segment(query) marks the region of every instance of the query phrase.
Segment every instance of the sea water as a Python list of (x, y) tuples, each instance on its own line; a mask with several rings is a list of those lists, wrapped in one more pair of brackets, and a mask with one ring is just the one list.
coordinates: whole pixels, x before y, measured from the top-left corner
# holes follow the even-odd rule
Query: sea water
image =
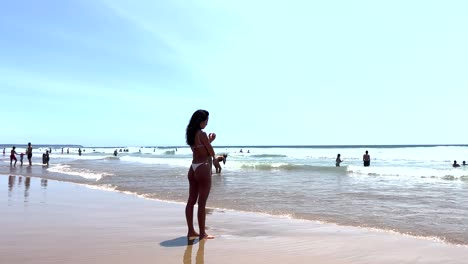
[[(228, 154), (226, 164), (221, 164), (223, 171), (219, 174), (213, 173), (211, 192), (208, 201), (208, 207), (222, 209), (255, 212), (348, 226), (356, 226), (440, 240), (448, 243), (468, 245), (468, 167), (453, 168), (452, 164), (455, 159), (461, 164), (463, 160), (468, 161), (468, 146), (371, 146), (367, 147), (353, 146), (304, 146), (214, 147), (217, 154)], [(41, 164), (42, 154), (46, 148), (35, 148), (32, 168), (24, 157), (24, 165), (10, 168), (8, 150), (6, 155), (1, 157), (0, 174), (16, 176), (31, 176), (80, 183), (103, 189), (132, 193), (148, 198), (185, 203), (188, 196), (187, 172), (191, 163), (192, 153), (189, 147), (121, 147), (103, 148), (85, 147), (80, 157), (77, 152), (79, 148), (70, 148), (69, 154), (59, 149), (52, 149), (50, 164), (47, 168)], [(371, 157), (371, 167), (363, 167), (362, 156), (367, 149)], [(340, 167), (335, 167), (335, 160), (338, 152), (343, 160)], [(118, 151), (117, 156), (113, 155), (114, 149)], [(23, 150), (17, 148), (18, 153)]]

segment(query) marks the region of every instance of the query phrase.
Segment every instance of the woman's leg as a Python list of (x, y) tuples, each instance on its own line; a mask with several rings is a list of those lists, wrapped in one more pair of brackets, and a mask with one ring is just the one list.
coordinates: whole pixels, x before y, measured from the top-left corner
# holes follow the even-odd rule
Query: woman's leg
[(200, 239), (207, 238), (214, 238), (214, 237), (206, 235), (206, 227), (205, 223), (206, 215), (206, 203), (210, 192), (211, 186), (211, 164), (203, 164), (197, 168), (195, 173), (195, 177), (198, 181), (198, 215), (197, 213), (200, 235)]
[(216, 159), (214, 159), (213, 162), (213, 164), (216, 170), (216, 173), (219, 173), (220, 171), (220, 164), (218, 160)]
[(198, 183), (195, 179), (194, 176), (194, 172), (191, 166), (188, 173), (189, 189), (189, 196), (186, 207), (185, 212), (187, 225), (188, 229), (188, 233), (187, 235), (188, 237), (199, 236), (199, 234), (194, 230), (193, 221), (193, 216), (194, 206), (197, 201), (198, 195)]

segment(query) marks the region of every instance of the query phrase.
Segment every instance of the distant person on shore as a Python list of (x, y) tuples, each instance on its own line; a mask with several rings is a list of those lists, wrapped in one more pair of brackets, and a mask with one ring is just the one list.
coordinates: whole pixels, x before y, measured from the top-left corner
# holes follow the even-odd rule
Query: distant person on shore
[(14, 159), (15, 163), (14, 161), (14, 166), (16, 166), (17, 161), (16, 154), (17, 154), (15, 150), (15, 148), (17, 147), (13, 146), (11, 151), (10, 160), (10, 166), (12, 166), (12, 162)]
[(69, 154), (69, 148), (67, 148), (67, 154)]
[(454, 162), (452, 166), (455, 168), (458, 167), (460, 167), (459, 163), (458, 165), (456, 160), (455, 159)]
[(21, 152), (20, 155), (20, 166), (23, 166), (23, 161), (24, 153)]
[(344, 161), (343, 160), (342, 161), (340, 157), (342, 156), (339, 154), (337, 154), (336, 163), (336, 167), (340, 167), (340, 163)]
[(29, 141), (28, 146), (26, 152), (29, 163), (29, 166), (32, 166), (32, 151), (33, 149), (31, 144)]
[(216, 170), (216, 173), (220, 173), (222, 169), (220, 165), (221, 160), (222, 161), (224, 165), (226, 162), (227, 154), (224, 154), (224, 155), (216, 157), (217, 158), (213, 159), (213, 164)]
[[(191, 164), (188, 172), (189, 190), (189, 195), (185, 211), (186, 220), (188, 229), (187, 238), (198, 237), (200, 240), (205, 238), (210, 239), (215, 238), (207, 234), (205, 229), (206, 211), (206, 204), (211, 188), (211, 174), (212, 159), (215, 155), (215, 153), (211, 143), (216, 137), (215, 133), (210, 133), (209, 136), (202, 130), (208, 125), (209, 112), (205, 110), (198, 110), (194, 112), (186, 129), (186, 142), (191, 148), (193, 155), (192, 164)], [(194, 207), (197, 202), (198, 199), (198, 213), (197, 213), (199, 229), (199, 233), (196, 232), (193, 225), (193, 217)]]
[(3, 155), (7, 154), (6, 153), (6, 151), (4, 147), (3, 149)]
[(364, 155), (363, 156), (363, 161), (364, 167), (366, 167), (370, 166), (370, 155), (369, 155), (367, 150), (366, 150)]
[(78, 151), (79, 156), (81, 156), (82, 152), (80, 147)]
[(64, 148), (62, 146), (61, 150), (61, 154), (65, 153), (64, 152)]
[(42, 157), (43, 164), (48, 166), (49, 164), (50, 157), (49, 156), (49, 150), (46, 150), (46, 154), (45, 152)]
[(114, 154), (114, 156), (117, 156), (118, 152), (117, 153), (117, 149), (115, 149)]
[(466, 166), (466, 162), (464, 160), (462, 163), (463, 166)]

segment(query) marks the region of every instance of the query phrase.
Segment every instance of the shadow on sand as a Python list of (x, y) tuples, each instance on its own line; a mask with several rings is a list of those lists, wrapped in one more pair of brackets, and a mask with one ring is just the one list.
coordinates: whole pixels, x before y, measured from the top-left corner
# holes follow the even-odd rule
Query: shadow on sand
[(164, 241), (160, 243), (161, 246), (166, 247), (181, 247), (189, 245), (197, 244), (199, 241), (199, 239), (190, 239), (185, 236), (181, 237)]

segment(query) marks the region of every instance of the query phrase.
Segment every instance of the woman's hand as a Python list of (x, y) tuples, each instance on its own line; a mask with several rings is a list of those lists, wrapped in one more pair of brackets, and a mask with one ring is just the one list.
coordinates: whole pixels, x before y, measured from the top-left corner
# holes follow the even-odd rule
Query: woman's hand
[(216, 134), (214, 133), (209, 133), (209, 136), (208, 136), (210, 143), (214, 141), (216, 137)]

